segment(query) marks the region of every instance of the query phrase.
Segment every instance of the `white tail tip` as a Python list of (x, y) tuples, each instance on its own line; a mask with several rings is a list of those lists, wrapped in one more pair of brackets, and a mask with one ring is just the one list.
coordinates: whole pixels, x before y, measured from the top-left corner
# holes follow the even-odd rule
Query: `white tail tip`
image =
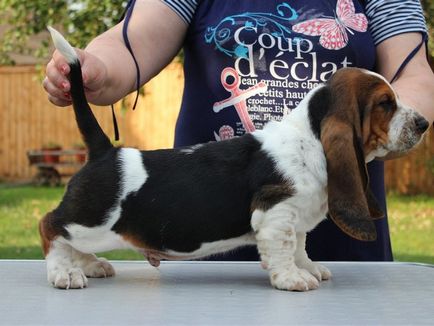
[(55, 48), (64, 56), (68, 63), (73, 63), (78, 61), (78, 57), (76, 52), (74, 49), (62, 35), (62, 34), (57, 31), (57, 30), (50, 26), (46, 26), (51, 35)]

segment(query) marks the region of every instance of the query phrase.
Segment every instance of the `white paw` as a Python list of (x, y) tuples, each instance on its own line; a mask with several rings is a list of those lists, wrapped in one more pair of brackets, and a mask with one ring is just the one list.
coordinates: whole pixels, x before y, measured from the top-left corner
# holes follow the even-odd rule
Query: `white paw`
[(48, 280), (54, 287), (64, 289), (81, 289), (87, 287), (88, 283), (86, 276), (80, 268), (69, 268), (65, 269), (58, 269), (54, 271), (48, 272)]
[(271, 271), (270, 276), (271, 284), (278, 289), (284, 290), (297, 291), (306, 291), (316, 289), (319, 287), (319, 281), (310, 273), (306, 270), (294, 267), (289, 270), (285, 270)]
[(111, 277), (115, 275), (115, 271), (111, 264), (104, 258), (98, 258), (94, 261), (89, 263), (82, 266), (84, 273), (87, 277), (96, 278), (100, 278)]
[(317, 265), (317, 267), (320, 271), (321, 275), (321, 279), (323, 280), (327, 280), (331, 279), (332, 275), (331, 271), (326, 267), (318, 263), (313, 263)]
[(326, 280), (330, 279), (332, 275), (329, 269), (319, 263), (313, 262), (310, 260), (305, 260), (301, 261), (296, 261), (296, 264), (298, 268), (304, 269), (308, 271), (319, 281)]

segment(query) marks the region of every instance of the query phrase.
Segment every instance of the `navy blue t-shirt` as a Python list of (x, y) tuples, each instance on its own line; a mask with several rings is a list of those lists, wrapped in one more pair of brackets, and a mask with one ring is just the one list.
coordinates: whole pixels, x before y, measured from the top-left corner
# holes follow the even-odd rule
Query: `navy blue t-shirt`
[[(363, 5), (358, 0), (294, 0), (290, 1), (238, 0), (189, 0), (185, 1), (165, 0), (189, 25), (184, 45), (185, 63), (185, 86), (180, 114), (176, 126), (175, 147), (232, 138), (261, 128), (270, 120), (279, 120), (294, 109), (309, 90), (324, 82), (338, 69), (351, 66), (373, 70), (375, 66), (375, 45)], [(311, 260), (392, 260), (392, 256), (387, 218), (376, 221), (378, 236), (376, 242), (361, 242), (346, 235), (328, 219), (307, 235), (306, 247)], [(372, 190), (382, 208), (386, 211), (383, 162), (374, 161), (368, 165)], [(251, 247), (211, 258), (217, 260), (259, 260), (256, 248)], [(377, 5), (371, 0), (373, 9)]]
[[(250, 0), (238, 1), (218, 1), (204, 0), (199, 3), (190, 25), (184, 46), (185, 60), (185, 86), (181, 111), (176, 128), (175, 146), (218, 140), (241, 135), (254, 129), (261, 129), (266, 122), (272, 120), (280, 120), (284, 114), (295, 108), (308, 91), (328, 79), (333, 72), (342, 67), (352, 66), (373, 69), (375, 62), (375, 48), (372, 38), (365, 25), (363, 33), (346, 26), (341, 30), (335, 20), (337, 6), (335, 1), (254, 1)], [(216, 108), (215, 103), (236, 98), (229, 85), (245, 95), (239, 106), (245, 106), (248, 112), (248, 118), (238, 112), (243, 109), (229, 103)], [(311, 36), (293, 31), (294, 27), (310, 21), (313, 29), (318, 24), (318, 36)], [(335, 24), (339, 35), (321, 35), (320, 28)], [(367, 21), (357, 0), (353, 8), (355, 20)], [(319, 41), (326, 39), (338, 45), (339, 36), (343, 42), (338, 50), (324, 47)], [(256, 94), (253, 88), (261, 82), (267, 86), (257, 90), (267, 90)], [(340, 0), (344, 2), (353, 4), (352, 0)], [(239, 85), (235, 85), (235, 79), (239, 79)]]

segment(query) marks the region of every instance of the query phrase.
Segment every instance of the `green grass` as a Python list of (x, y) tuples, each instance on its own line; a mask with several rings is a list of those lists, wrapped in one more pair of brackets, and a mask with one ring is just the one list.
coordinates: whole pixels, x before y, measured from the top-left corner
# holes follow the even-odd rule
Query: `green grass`
[[(43, 257), (40, 245), (40, 241), (38, 229), (38, 222), (45, 214), (55, 208), (60, 201), (64, 191), (64, 187), (51, 188), (53, 187), (38, 187), (28, 186), (10, 187), (0, 185), (0, 259), (42, 259)], [(119, 259), (132, 260), (143, 259), (143, 256), (131, 250), (128, 251), (120, 250), (102, 254), (101, 255), (109, 259)]]
[[(53, 209), (59, 202), (64, 191), (63, 187), (54, 188), (25, 186), (11, 187), (0, 185), (0, 259), (42, 259), (38, 229), (38, 221), (43, 217), (45, 213)], [(395, 260), (430, 263), (434, 264), (434, 198), (426, 196), (414, 196), (410, 197), (394, 195), (389, 195), (388, 200), (390, 229)], [(114, 251), (100, 254), (109, 259), (117, 259), (140, 260), (144, 259), (141, 255), (132, 251)]]
[(53, 208), (61, 196), (63, 190), (59, 188), (7, 187), (2, 187), (0, 190), (0, 258), (41, 258), (42, 254), (40, 250), (39, 242), (39, 234), (37, 230), (38, 221), (43, 215), (46, 212)]
[(414, 261), (434, 264), (434, 198), (426, 196), (410, 196), (412, 197), (391, 195), (388, 198), (388, 205), (389, 223), (395, 260), (402, 261)]

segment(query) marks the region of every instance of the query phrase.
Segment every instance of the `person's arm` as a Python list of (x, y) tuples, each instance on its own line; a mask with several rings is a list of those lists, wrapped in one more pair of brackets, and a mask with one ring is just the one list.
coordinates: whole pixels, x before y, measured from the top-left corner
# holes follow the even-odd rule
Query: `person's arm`
[[(422, 42), (422, 35), (427, 33), (423, 11), (419, 0), (365, 0), (366, 5), (365, 10), (369, 23), (368, 27), (373, 37), (376, 47), (377, 65), (376, 70), (387, 79), (391, 80), (408, 55)], [(432, 123), (434, 116), (434, 78), (426, 57), (426, 45), (424, 44), (418, 52), (404, 68), (399, 77), (392, 85), (396, 91), (401, 101), (419, 112)], [(382, 159), (390, 159), (404, 155), (403, 153), (397, 154), (393, 153)]]
[[(186, 32), (187, 26), (173, 10), (159, 0), (141, 0), (136, 2), (128, 28), (128, 37), (140, 68), (141, 78), (140, 85), (144, 84), (161, 71), (174, 57), (180, 49)], [(122, 33), (123, 21), (113, 28), (96, 38), (87, 46), (85, 50), (101, 59), (106, 64), (108, 79), (104, 90), (100, 95), (95, 104), (110, 104), (120, 99), (128, 93), (134, 90), (136, 86), (136, 69), (132, 58), (124, 44)]]
[[(426, 57), (426, 47), (424, 44), (414, 57), (405, 67), (402, 71), (399, 77), (392, 85), (401, 101), (420, 113), (432, 124), (434, 119), (434, 76)], [(405, 33), (390, 38), (384, 41), (377, 46), (377, 69), (387, 80), (391, 80), (401, 64), (412, 50), (416, 48), (421, 41), (422, 37), (420, 33)], [(380, 160), (388, 160), (398, 158), (403, 156), (407, 153), (391, 153)]]
[[(144, 84), (157, 74), (171, 61), (181, 48), (188, 26), (185, 21), (161, 0), (138, 0), (135, 5), (134, 10), (128, 28), (128, 38), (140, 67), (141, 79), (140, 84)], [(87, 98), (92, 104), (103, 105), (112, 104), (136, 88), (136, 71), (133, 59), (125, 46), (122, 34), (123, 21), (89, 43), (85, 50), (78, 50), (83, 72)], [(66, 77), (69, 69), (63, 57), (56, 51), (53, 55), (52, 60), (48, 63), (46, 72), (47, 76), (43, 83), (50, 101), (59, 106), (66, 106), (71, 104), (68, 94), (69, 88), (69, 83)]]
[[(434, 119), (434, 75), (428, 63), (426, 56), (426, 47), (424, 44), (419, 51), (405, 67), (397, 80), (392, 85), (403, 103), (411, 107), (420, 113), (432, 124)], [(406, 33), (389, 38), (381, 43), (377, 47), (377, 71), (381, 74), (388, 80), (392, 78), (409, 53), (420, 44), (422, 37), (420, 33)]]

